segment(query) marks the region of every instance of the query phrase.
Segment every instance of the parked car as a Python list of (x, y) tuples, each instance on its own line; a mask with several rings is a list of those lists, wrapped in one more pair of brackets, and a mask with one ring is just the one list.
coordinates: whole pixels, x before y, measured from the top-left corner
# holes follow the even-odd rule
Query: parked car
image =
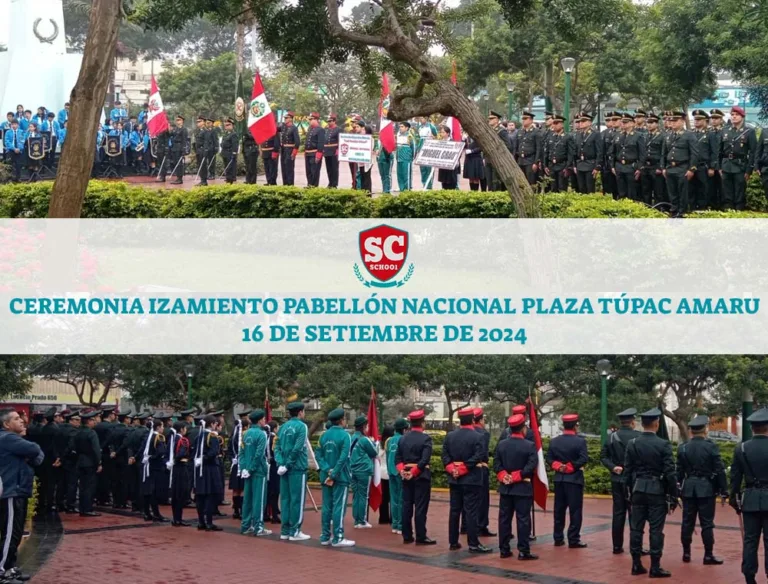
[(729, 432), (725, 431), (714, 430), (708, 432), (708, 437), (713, 440), (719, 441), (732, 442), (737, 442), (740, 440), (739, 437)]

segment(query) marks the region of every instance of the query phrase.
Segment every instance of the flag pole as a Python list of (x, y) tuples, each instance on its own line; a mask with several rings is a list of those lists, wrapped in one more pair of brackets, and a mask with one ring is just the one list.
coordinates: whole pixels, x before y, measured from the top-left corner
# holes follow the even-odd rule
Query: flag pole
[[(529, 538), (532, 542), (537, 540), (536, 532), (535, 509), (535, 501), (531, 508), (531, 533)], [(529, 403), (533, 404), (531, 396), (530, 388), (528, 388), (528, 399)], [(531, 413), (535, 416), (535, 409), (531, 407)]]

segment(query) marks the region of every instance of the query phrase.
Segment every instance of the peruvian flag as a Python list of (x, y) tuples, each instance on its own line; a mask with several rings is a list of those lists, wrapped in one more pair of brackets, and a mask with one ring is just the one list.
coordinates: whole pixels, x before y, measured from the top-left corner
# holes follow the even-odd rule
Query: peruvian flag
[[(378, 511), (382, 501), (381, 470), (380, 461), (377, 456), (374, 460), (374, 474), (372, 480), (372, 484), (369, 493), (369, 505), (374, 511)], [(378, 450), (378, 443), (380, 438), (378, 426), (376, 395), (373, 386), (371, 389), (371, 396), (367, 415), (368, 421), (368, 435), (374, 442)]]
[(394, 123), (386, 117), (390, 106), (390, 94), (388, 78), (385, 72), (382, 79), (382, 87), (381, 100), (379, 106), (380, 121), (379, 136), (382, 148), (388, 153), (393, 152), (396, 146), (395, 127)]
[[(451, 129), (451, 140), (456, 141), (462, 141), (462, 130), (460, 122), (458, 118), (449, 116), (444, 121), (445, 125)], [(451, 81), (454, 86), (457, 86), (456, 65), (454, 60)]]
[(267, 423), (272, 420), (272, 415), (271, 408), (268, 395), (268, 388), (265, 388), (265, 399), (264, 406), (265, 416), (265, 420)]
[(257, 71), (255, 76), (251, 100), (248, 113), (248, 127), (254, 139), (257, 143), (261, 143), (273, 137), (277, 131), (277, 127), (275, 117), (272, 113), (270, 106), (267, 100), (259, 72)]
[(546, 510), (546, 506), (548, 493), (548, 479), (546, 471), (543, 453), (541, 437), (534, 405), (532, 400), (528, 397), (529, 416), (530, 424), (534, 437), (538, 458), (537, 468), (533, 478), (534, 501), (541, 509)]
[(149, 108), (147, 118), (147, 127), (151, 138), (155, 137), (159, 134), (169, 129), (169, 123), (165, 112), (164, 107), (155, 78), (151, 76), (151, 86), (149, 100)]

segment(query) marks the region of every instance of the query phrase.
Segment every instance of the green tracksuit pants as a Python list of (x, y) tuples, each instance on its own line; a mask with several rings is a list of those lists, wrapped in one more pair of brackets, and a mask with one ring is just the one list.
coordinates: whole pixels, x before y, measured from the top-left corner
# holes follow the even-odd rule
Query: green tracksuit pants
[(245, 533), (251, 526), (254, 530), (254, 534), (264, 529), (263, 519), (265, 506), (265, 500), (267, 484), (267, 477), (263, 476), (252, 476), (245, 480), (245, 486), (242, 513), (241, 533)]
[(408, 191), (412, 189), (412, 162), (404, 162), (398, 161), (396, 174), (397, 174), (398, 187), (400, 192)]
[[(421, 181), (422, 185), (428, 190), (432, 190), (434, 176), (433, 172), (433, 168), (428, 166), (420, 166)], [(432, 177), (429, 176), (432, 174)]]
[(378, 168), (382, 183), (382, 189), (384, 193), (391, 193), (391, 175), (393, 158), (394, 158), (392, 154), (380, 154), (377, 160)]
[(347, 497), (349, 485), (336, 483), (332, 486), (322, 485), (322, 502), (321, 527), (322, 531), (320, 539), (321, 542), (333, 541), (331, 543), (337, 543), (344, 539), (344, 521), (347, 503)]
[(394, 476), (390, 475), (389, 483), (390, 495), (391, 520), (392, 529), (395, 530), (402, 531), (402, 478), (398, 475)]
[(286, 473), (280, 477), (280, 494), (281, 498), (280, 505), (282, 514), (281, 535), (286, 536), (295, 536), (301, 531), (304, 515), (304, 509), (306, 486), (306, 473)]
[(366, 523), (368, 519), (368, 499), (371, 480), (371, 475), (358, 475), (352, 474), (350, 487), (351, 486), (353, 493), (352, 513), (353, 513), (354, 524), (357, 525)]

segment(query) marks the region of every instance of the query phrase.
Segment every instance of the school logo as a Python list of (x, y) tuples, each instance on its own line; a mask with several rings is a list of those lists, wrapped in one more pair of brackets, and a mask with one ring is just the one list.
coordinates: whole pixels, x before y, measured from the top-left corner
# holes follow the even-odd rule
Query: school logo
[(237, 97), (235, 104), (235, 117), (236, 121), (241, 122), (245, 119), (245, 105), (244, 101), (241, 97)]
[(406, 263), (409, 244), (409, 236), (408, 232), (386, 225), (380, 225), (360, 232), (358, 242), (360, 255), (362, 263), (372, 280), (366, 279), (357, 263), (354, 264), (354, 271), (357, 278), (366, 287), (386, 288), (400, 287), (412, 277), (414, 270), (414, 263), (409, 264), (404, 277), (397, 279)]

